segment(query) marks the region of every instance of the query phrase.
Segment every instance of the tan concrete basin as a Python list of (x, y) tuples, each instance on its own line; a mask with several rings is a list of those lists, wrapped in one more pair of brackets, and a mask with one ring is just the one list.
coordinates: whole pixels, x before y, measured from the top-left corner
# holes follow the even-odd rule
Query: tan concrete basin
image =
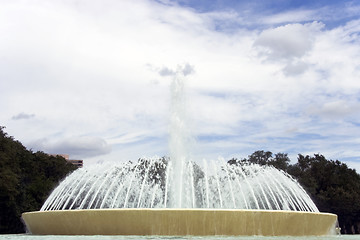
[(40, 211), (23, 213), (22, 216), (27, 228), (32, 234), (43, 235), (203, 235), (234, 235), (293, 236), (326, 235), (335, 234), (335, 226), (337, 222), (337, 217), (335, 214), (323, 213), (288, 211), (256, 210), (212, 209), (129, 209), (124, 208), (122, 209), (100, 209), (78, 210)]

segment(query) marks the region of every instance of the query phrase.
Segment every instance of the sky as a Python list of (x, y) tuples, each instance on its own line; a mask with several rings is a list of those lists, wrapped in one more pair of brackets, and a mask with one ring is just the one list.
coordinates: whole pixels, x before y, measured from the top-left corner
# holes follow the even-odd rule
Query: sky
[(360, 171), (360, 1), (305, 1), (181, 0), (103, 0), (61, 0), (57, 1), (37, 0), (0, 0), (0, 126), (6, 126), (4, 131), (33, 151), (42, 151), (54, 154), (69, 154), (71, 159), (84, 159), (84, 165), (109, 161), (135, 161), (141, 157), (168, 156), (171, 106), (171, 83), (178, 68), (187, 71), (184, 82), (187, 128), (193, 137), (191, 155), (193, 159), (244, 158), (258, 150), (287, 153), (294, 164), (298, 154), (322, 154), (328, 159), (337, 159)]

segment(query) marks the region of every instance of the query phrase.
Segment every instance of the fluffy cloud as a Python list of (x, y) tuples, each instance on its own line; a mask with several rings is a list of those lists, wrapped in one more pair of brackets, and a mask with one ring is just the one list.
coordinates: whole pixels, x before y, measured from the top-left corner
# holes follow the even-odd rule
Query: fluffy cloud
[(107, 154), (111, 152), (111, 146), (103, 139), (96, 137), (71, 137), (73, 138), (64, 139), (57, 141), (49, 140), (45, 139), (41, 139), (30, 144), (32, 148), (45, 151), (52, 154), (69, 154), (71, 158), (86, 158), (98, 156)]
[[(170, 90), (171, 80), (180, 64), (186, 79), (187, 107), (191, 131), (199, 140), (197, 144), (200, 157), (229, 156), (235, 154), (247, 155), (258, 149), (287, 152), (291, 155), (316, 151), (338, 157), (351, 155), (358, 144), (352, 136), (360, 134), (357, 125), (360, 84), (360, 70), (357, 63), (360, 59), (359, 20), (353, 20), (331, 29), (321, 22), (322, 15), (317, 10), (301, 11), (271, 15), (262, 13), (251, 18), (252, 27), (247, 27), (246, 15), (234, 10), (228, 11), (198, 12), (191, 8), (186, 8), (174, 3), (142, 0), (138, 1), (108, 1), (104, 4), (97, 1), (64, 1), (50, 2), (46, 1), (28, 2), (9, 1), (0, 5), (0, 29), (3, 34), (0, 40), (0, 76), (2, 80), (0, 93), (0, 120), (11, 134), (30, 147), (54, 153), (65, 153), (91, 161), (98, 159), (111, 160), (128, 160), (143, 156), (168, 155), (167, 137), (169, 132)], [(28, 121), (12, 121), (17, 119), (28, 119)]]
[(163, 66), (158, 72), (160, 76), (165, 77), (170, 76), (174, 77), (175, 76), (177, 72), (181, 73), (185, 76), (187, 76), (194, 73), (195, 71), (195, 70), (194, 66), (193, 66), (188, 63), (184, 63), (186, 64), (180, 64), (178, 65), (176, 70), (168, 68), (168, 67)]
[(323, 104), (319, 106), (314, 105), (309, 107), (309, 114), (315, 115), (318, 116), (325, 118), (336, 119), (346, 119), (348, 116), (353, 115), (357, 116), (360, 112), (360, 103), (358, 102), (354, 102), (342, 100), (338, 100), (336, 101), (326, 102)]
[(309, 24), (289, 24), (272, 29), (264, 30), (259, 36), (259, 38), (254, 42), (255, 46), (261, 47), (264, 54), (271, 59), (277, 60), (278, 59), (286, 59), (299, 58), (311, 50), (314, 39), (314, 34), (319, 31), (323, 26), (323, 24), (316, 22)]

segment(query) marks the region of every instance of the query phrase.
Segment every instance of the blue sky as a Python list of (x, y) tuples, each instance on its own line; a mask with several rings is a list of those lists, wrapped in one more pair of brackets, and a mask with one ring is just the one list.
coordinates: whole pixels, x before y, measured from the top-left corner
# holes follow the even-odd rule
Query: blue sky
[[(234, 12), (242, 16), (248, 20), (243, 22), (243, 26), (262, 28), (264, 23), (259, 24), (260, 17), (271, 16), (284, 15), (288, 13), (303, 13), (304, 15), (295, 22), (300, 22), (300, 23), (319, 20), (325, 23), (327, 28), (335, 27), (340, 24), (358, 18), (358, 1), (344, 1), (328, 0), (308, 1), (310, 0), (298, 1), (292, 0), (288, 1), (284, 0), (269, 1), (253, 0), (255, 1), (231, 0), (209, 1), (204, 0), (192, 1), (182, 0), (184, 1), (170, 1), (170, 2), (194, 9), (198, 12), (203, 13), (209, 12), (224, 11)], [(277, 25), (277, 24), (269, 21), (268, 25)], [(293, 22), (292, 18), (288, 18), (287, 22)]]
[(186, 110), (187, 128), (195, 140), (191, 144), (190, 151), (194, 159), (240, 158), (245, 157), (257, 150), (288, 153), (294, 163), (298, 154), (320, 153), (331, 159), (337, 159), (360, 171), (360, 52), (360, 3), (356, 1), (174, 1), (167, 0), (107, 1), (84, 0), (78, 1), (28, 1), (0, 1), (0, 125), (5, 126), (5, 130), (30, 149), (69, 154), (71, 158), (79, 158), (90, 164), (100, 161), (125, 161), (145, 157), (169, 155), (168, 143), (170, 128), (171, 96), (171, 81), (178, 66), (187, 66), (190, 74), (185, 79)]
[(253, 1), (235, 0), (205, 1), (207, 0), (191, 1), (184, 0), (182, 1), (169, 1), (172, 2), (176, 2), (182, 6), (183, 6), (195, 9), (200, 12), (219, 11), (234, 11), (243, 13), (247, 11), (250, 15), (256, 12), (263, 12), (267, 14), (275, 14), (295, 10), (295, 11), (308, 9), (321, 8), (325, 6), (333, 8), (336, 6), (345, 6), (345, 3), (352, 3), (349, 1), (343, 1), (341, 2), (333, 0), (325, 1), (327, 0), (313, 1), (300, 1), (288, 1), (284, 0), (268, 1), (255, 0)]

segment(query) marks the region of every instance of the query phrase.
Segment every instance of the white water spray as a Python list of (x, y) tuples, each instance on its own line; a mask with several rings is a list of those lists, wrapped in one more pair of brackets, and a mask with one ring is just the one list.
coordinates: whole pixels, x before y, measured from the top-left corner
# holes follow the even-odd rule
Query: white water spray
[(42, 211), (65, 209), (142, 208), (200, 208), (255, 209), (306, 211), (318, 212), (317, 208), (301, 186), (287, 174), (272, 167), (238, 163), (229, 165), (223, 158), (216, 162), (204, 160), (203, 168), (191, 161), (189, 145), (192, 139), (187, 122), (185, 91), (184, 93), (185, 78), (189, 66), (177, 68), (171, 86), (171, 108), (169, 145), (171, 162), (166, 158), (139, 159), (137, 163), (128, 163), (97, 166), (91, 166), (79, 169), (65, 179), (52, 193), (41, 208)]

